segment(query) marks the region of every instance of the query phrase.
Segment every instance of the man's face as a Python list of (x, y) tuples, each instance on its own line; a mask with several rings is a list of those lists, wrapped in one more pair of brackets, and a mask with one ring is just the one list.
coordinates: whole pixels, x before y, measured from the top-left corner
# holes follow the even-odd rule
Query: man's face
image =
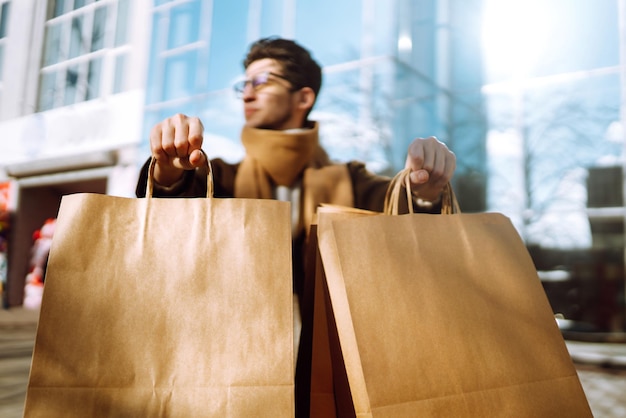
[(255, 88), (251, 83), (247, 83), (242, 94), (246, 126), (254, 128), (282, 130), (300, 128), (303, 121), (303, 114), (296, 104), (297, 95), (293, 90), (293, 86), (290, 82), (278, 76), (284, 75), (281, 65), (274, 59), (265, 58), (252, 62), (245, 70), (246, 79), (251, 80), (260, 75), (267, 74), (267, 82), (259, 85)]

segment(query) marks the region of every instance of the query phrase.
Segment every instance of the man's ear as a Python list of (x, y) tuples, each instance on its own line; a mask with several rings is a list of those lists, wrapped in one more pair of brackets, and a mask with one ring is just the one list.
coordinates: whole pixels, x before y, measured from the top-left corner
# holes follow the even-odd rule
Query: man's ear
[(312, 88), (308, 87), (304, 87), (298, 91), (298, 100), (297, 105), (300, 109), (307, 110), (312, 108), (314, 104), (316, 99), (316, 95)]

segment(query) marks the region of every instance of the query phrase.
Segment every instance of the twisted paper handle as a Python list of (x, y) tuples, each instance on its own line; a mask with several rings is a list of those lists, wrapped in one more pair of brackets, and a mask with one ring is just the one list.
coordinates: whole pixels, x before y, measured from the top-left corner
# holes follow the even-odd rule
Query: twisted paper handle
[[(156, 163), (156, 158), (152, 157), (150, 162), (147, 179), (146, 196), (148, 198), (152, 198), (153, 194), (154, 172), (155, 167)], [(207, 191), (206, 198), (212, 198), (214, 193), (214, 186), (211, 163), (207, 155), (201, 150), (205, 157), (207, 164)]]

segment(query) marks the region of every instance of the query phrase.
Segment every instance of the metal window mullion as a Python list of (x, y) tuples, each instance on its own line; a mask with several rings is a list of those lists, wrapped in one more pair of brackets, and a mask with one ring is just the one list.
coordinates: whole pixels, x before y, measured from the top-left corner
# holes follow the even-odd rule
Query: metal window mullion
[(178, 56), (187, 52), (198, 50), (203, 48), (206, 44), (202, 41), (197, 41), (192, 43), (186, 44), (182, 46), (170, 49), (162, 52), (162, 57), (168, 58)]
[(69, 18), (88, 13), (96, 8), (101, 7), (105, 5), (111, 4), (118, 0), (102, 0), (88, 4), (81, 8), (76, 10), (71, 10), (59, 16), (57, 16), (47, 20), (47, 22), (51, 22), (53, 23), (57, 21)]
[(195, 1), (196, 0), (172, 0), (172, 1), (160, 5), (153, 8), (154, 12), (168, 13), (168, 17), (172, 9), (181, 5)]
[(96, 58), (101, 55), (105, 55), (108, 53), (104, 50), (100, 50), (91, 53), (78, 56), (69, 60), (65, 60), (58, 63), (54, 64), (41, 68), (40, 72), (44, 72), (54, 70), (75, 64), (88, 59)]

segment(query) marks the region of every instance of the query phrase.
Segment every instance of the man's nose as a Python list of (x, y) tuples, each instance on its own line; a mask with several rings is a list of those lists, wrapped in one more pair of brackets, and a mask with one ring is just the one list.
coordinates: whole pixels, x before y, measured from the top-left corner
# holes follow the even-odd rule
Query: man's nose
[(242, 94), (242, 98), (244, 101), (248, 101), (252, 100), (257, 97), (256, 96), (256, 92), (251, 82), (247, 82), (244, 86)]

